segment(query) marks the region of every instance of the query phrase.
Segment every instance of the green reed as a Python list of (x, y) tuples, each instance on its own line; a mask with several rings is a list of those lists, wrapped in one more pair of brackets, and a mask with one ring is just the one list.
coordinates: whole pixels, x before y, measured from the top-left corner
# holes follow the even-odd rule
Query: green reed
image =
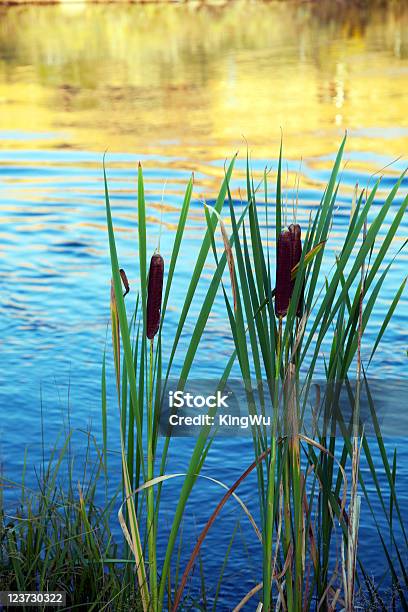
[[(30, 456), (26, 451), (22, 479), (20, 483), (3, 476), (0, 480), (0, 591), (62, 591), (66, 593), (66, 610), (81, 609), (98, 611), (105, 610), (141, 610), (140, 592), (132, 576), (125, 570), (129, 560), (121, 556), (120, 547), (115, 541), (111, 528), (113, 511), (118, 499), (118, 493), (109, 499), (104, 494), (104, 457), (93, 436), (86, 432), (71, 431), (66, 437), (57, 439), (49, 457), (43, 464), (37, 476), (37, 483), (30, 487), (25, 481), (30, 468)], [(85, 450), (85, 458), (74, 458), (70, 451), (73, 438), (80, 435), (81, 451)], [(3, 499), (3, 491), (12, 493), (12, 498), (16, 499), (15, 508), (11, 507), (11, 501)], [(22, 609), (33, 610), (32, 606)], [(82, 439), (86, 435), (85, 445)]]

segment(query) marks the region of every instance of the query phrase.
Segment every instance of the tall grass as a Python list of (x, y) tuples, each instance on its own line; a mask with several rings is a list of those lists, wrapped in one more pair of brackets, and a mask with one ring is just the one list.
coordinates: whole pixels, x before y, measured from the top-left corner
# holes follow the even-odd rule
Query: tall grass
[[(118, 501), (118, 494), (108, 498), (104, 495), (104, 458), (93, 436), (88, 433), (71, 431), (67, 437), (58, 439), (50, 455), (38, 473), (36, 486), (28, 486), (25, 481), (26, 473), (31, 470), (29, 453), (25, 455), (23, 478), (20, 483), (3, 476), (0, 482), (0, 591), (62, 591), (66, 593), (66, 610), (130, 610), (141, 609), (140, 592), (131, 574), (126, 571), (127, 559), (123, 558), (120, 545), (115, 540), (112, 528), (112, 517), (114, 508)], [(69, 450), (73, 437), (81, 447), (81, 460), (75, 460)], [(11, 502), (4, 499), (4, 492), (11, 492), (13, 499), (17, 499), (17, 508), (11, 509)]]

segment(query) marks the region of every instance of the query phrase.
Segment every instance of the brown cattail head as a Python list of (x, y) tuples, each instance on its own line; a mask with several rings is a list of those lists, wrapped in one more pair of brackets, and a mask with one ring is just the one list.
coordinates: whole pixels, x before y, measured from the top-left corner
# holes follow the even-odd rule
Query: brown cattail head
[[(289, 303), (295, 286), (295, 279), (291, 280), (291, 270), (299, 263), (302, 254), (301, 233), (301, 227), (297, 224), (291, 224), (288, 229), (282, 232), (278, 239), (277, 254), (276, 281), (275, 310), (276, 316), (281, 317), (286, 315), (289, 307)], [(303, 296), (303, 288), (302, 288), (297, 309), (297, 316), (301, 316), (302, 312)]]
[(292, 265), (292, 239), (290, 231), (283, 231), (278, 238), (277, 251), (276, 274), (275, 312), (277, 317), (282, 317), (286, 315), (289, 305), (292, 289), (291, 273)]
[(130, 290), (130, 286), (128, 281), (127, 276), (124, 269), (120, 268), (122, 269), (119, 270), (122, 282), (125, 289), (125, 293), (123, 294), (123, 298), (124, 297), (128, 294)]
[(148, 339), (153, 339), (159, 329), (161, 308), (163, 282), (164, 270), (164, 261), (161, 255), (156, 253), (151, 257), (148, 283), (147, 306), (147, 325), (146, 334)]
[[(291, 234), (292, 244), (292, 269), (298, 264), (301, 258), (302, 252), (301, 234), (301, 230), (300, 225), (296, 224), (289, 225), (289, 230)], [(300, 294), (297, 310), (297, 316), (302, 316), (302, 312), (304, 291), (304, 287), (302, 287)], [(292, 281), (292, 294), (294, 289), (295, 283), (295, 278)]]

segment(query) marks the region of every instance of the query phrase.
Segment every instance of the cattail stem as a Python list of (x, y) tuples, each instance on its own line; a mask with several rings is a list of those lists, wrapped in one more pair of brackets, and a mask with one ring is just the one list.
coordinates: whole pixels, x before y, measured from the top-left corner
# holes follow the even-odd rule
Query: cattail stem
[(295, 561), (294, 570), (294, 609), (300, 612), (302, 605), (303, 567), (304, 539), (303, 513), (302, 502), (302, 487), (300, 463), (299, 427), (298, 422), (298, 403), (297, 392), (296, 365), (290, 362), (287, 367), (288, 394), (287, 401), (285, 408), (288, 414), (289, 424), (288, 439), (289, 447), (288, 462), (293, 494), (293, 516), (294, 550)]
[[(152, 609), (155, 610), (157, 602), (157, 570), (156, 547), (155, 520), (154, 495), (154, 489), (151, 485), (147, 491), (147, 509), (148, 519), (147, 523), (148, 533), (149, 565), (149, 575), (150, 589)], [(153, 337), (150, 342), (149, 359), (149, 381), (148, 404), (147, 424), (148, 428), (147, 434), (148, 440), (147, 475), (148, 482), (154, 478), (154, 464), (153, 441), (153, 366), (154, 344)]]
[(289, 555), (292, 555), (293, 548), (292, 543), (291, 515), (290, 492), (290, 481), (289, 479), (290, 465), (289, 442), (287, 437), (285, 441), (286, 450), (284, 459), (283, 472), (283, 498), (284, 508), (283, 512), (284, 516), (284, 536), (283, 540), (284, 548), (284, 563), (288, 561), (286, 577), (286, 601), (288, 610), (294, 610), (293, 597), (293, 582), (292, 559), (289, 559)]
[[(121, 458), (124, 489), (127, 510), (130, 527), (130, 537), (131, 549), (135, 557), (137, 572), (137, 577), (141, 595), (143, 612), (149, 612), (150, 601), (146, 578), (143, 547), (141, 541), (135, 504), (132, 492), (132, 483), (130, 478), (126, 454), (126, 446), (124, 436), (124, 429), (122, 421), (121, 406), (120, 379), (120, 325), (113, 281), (111, 282), (111, 300), (110, 300), (112, 324), (112, 339), (114, 351), (114, 364), (115, 368), (118, 406), (118, 412), (120, 427)], [(121, 523), (122, 531), (126, 528), (125, 522)]]
[(277, 377), (279, 380), (279, 376), (280, 368), (281, 364), (280, 363), (282, 355), (282, 348), (283, 326), (283, 318), (281, 315), (278, 320), (278, 332), (277, 353), (277, 365), (276, 369)]
[[(360, 500), (357, 492), (359, 471), (360, 455), (360, 440), (359, 436), (360, 422), (360, 398), (361, 376), (361, 349), (363, 329), (363, 303), (365, 288), (365, 261), (364, 258), (361, 267), (360, 295), (359, 296), (359, 312), (357, 338), (358, 342), (357, 347), (357, 369), (355, 402), (353, 414), (353, 436), (352, 459), (351, 492), (349, 514), (348, 550), (347, 559), (347, 578), (348, 582), (347, 586), (346, 611), (351, 612), (354, 608), (354, 598), (357, 551), (358, 534), (360, 507)], [(367, 222), (365, 222), (363, 230), (363, 244), (366, 238), (367, 228)]]
[(282, 326), (282, 317), (279, 317), (278, 326), (278, 334), (275, 364), (273, 400), (273, 424), (271, 438), (271, 449), (267, 483), (268, 483), (266, 512), (265, 523), (265, 541), (264, 552), (263, 575), (263, 609), (270, 610), (271, 598), (271, 588), (273, 571), (275, 566), (275, 561), (272, 565), (272, 548), (274, 523), (273, 519), (277, 493), (275, 486), (275, 475), (277, 460), (277, 434), (279, 410), (279, 385), (281, 364)]
[(280, 359), (279, 368), (283, 367), (284, 375), (282, 393), (283, 400), (284, 444), (283, 469), (282, 477), (283, 479), (283, 510), (284, 524), (283, 537), (284, 563), (287, 563), (286, 582), (286, 599), (287, 609), (295, 611), (295, 605), (296, 593), (293, 588), (293, 569), (292, 558), (293, 552), (292, 531), (291, 492), (290, 482), (291, 462), (291, 439), (292, 433), (291, 429), (292, 425), (288, 407), (290, 388), (288, 394), (288, 382), (286, 374), (287, 370), (287, 350), (285, 357), (283, 342), (282, 343), (283, 333), (283, 317), (280, 317), (278, 331), (279, 335)]

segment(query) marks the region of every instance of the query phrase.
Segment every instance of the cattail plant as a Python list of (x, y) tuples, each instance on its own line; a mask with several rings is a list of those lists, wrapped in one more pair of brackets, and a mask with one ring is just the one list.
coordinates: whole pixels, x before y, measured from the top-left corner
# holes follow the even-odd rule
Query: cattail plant
[[(338, 547), (333, 536), (339, 523), (343, 534), (344, 564), (350, 560), (345, 579), (357, 579), (356, 557), (359, 495), (354, 505), (354, 533), (350, 531), (344, 511), (347, 493), (346, 463), (356, 455), (348, 430), (331, 437), (314, 430), (309, 438), (302, 415), (308, 408), (313, 378), (323, 370), (328, 381), (346, 379), (358, 347), (359, 313), (364, 323), (369, 320), (381, 285), (390, 266), (378, 277), (408, 206), (408, 198), (394, 206), (405, 175), (401, 175), (380, 207), (360, 247), (356, 242), (375, 201), (378, 181), (364, 201), (362, 194), (355, 205), (345, 243), (327, 279), (321, 279), (324, 250), (332, 224), (345, 139), (338, 152), (327, 187), (301, 244), (301, 228), (295, 224), (282, 231), (281, 155), (279, 160), (276, 190), (277, 263), (275, 292), (270, 266), (270, 255), (259, 226), (255, 188), (247, 159), (248, 204), (237, 219), (230, 189), (234, 158), (228, 168), (213, 210), (221, 216), (226, 199), (229, 203), (232, 232), (227, 241), (234, 250), (236, 278), (236, 317), (228, 296), (224, 291), (235, 350), (223, 370), (219, 387), (224, 387), (236, 360), (244, 381), (268, 379), (262, 394), (250, 394), (251, 409), (260, 414), (269, 403), (273, 410), (272, 430), (265, 432), (253, 426), (255, 460), (226, 493), (205, 526), (185, 570), (174, 600), (171, 570), (185, 508), (205, 460), (211, 428), (202, 428), (194, 447), (168, 535), (163, 563), (158, 568), (157, 548), (162, 482), (174, 477), (166, 472), (172, 439), (168, 435), (161, 446), (157, 444), (159, 418), (167, 380), (175, 366), (174, 359), (214, 236), (217, 215), (206, 215), (208, 226), (188, 285), (166, 370), (162, 372), (161, 335), (153, 342), (163, 320), (186, 223), (193, 185), (190, 179), (177, 228), (162, 306), (163, 260), (157, 253), (152, 258), (149, 275), (146, 263), (146, 210), (141, 165), (138, 171), (138, 218), (141, 301), (145, 329), (140, 340), (133, 344), (123, 297), (106, 178), (105, 195), (113, 278), (123, 351), (124, 388), (121, 418), (129, 438), (123, 455), (126, 502), (134, 500), (129, 494), (132, 485), (146, 502), (129, 506), (126, 519), (131, 535), (121, 526), (134, 558), (144, 611), (178, 610), (190, 570), (213, 521), (241, 481), (253, 470), (257, 470), (261, 527), (254, 526), (263, 548), (263, 575), (235, 608), (239, 610), (262, 589), (262, 605), (265, 612), (279, 607), (295, 612), (316, 609), (336, 609), (340, 604), (351, 610), (353, 586), (343, 588), (337, 568), (330, 577), (331, 561)], [(183, 389), (188, 379), (229, 259), (228, 249), (216, 261), (216, 270), (199, 310), (187, 352), (182, 360), (179, 386)], [(403, 549), (394, 534), (394, 525), (403, 531), (403, 547), (407, 540), (395, 488), (395, 470), (390, 463), (380, 434), (377, 441), (391, 495), (394, 520), (387, 519), (397, 560), (402, 559)], [(308, 269), (307, 319), (300, 323), (298, 304), (290, 306), (297, 273), (304, 275)], [(364, 274), (365, 310), (359, 312), (359, 295), (354, 295), (358, 273), (367, 257), (372, 257), (370, 269)], [(397, 292), (376, 339), (370, 359), (374, 354), (405, 287), (405, 279)], [(361, 447), (374, 482), (378, 480), (367, 439), (363, 437)], [(392, 576), (397, 577), (398, 567), (379, 531), (379, 536)], [(138, 534), (139, 516), (147, 538), (147, 561)], [(332, 343), (327, 364), (319, 360), (324, 342)], [(398, 607), (406, 609), (406, 596), (397, 582)], [(362, 477), (356, 460), (354, 490)], [(361, 486), (361, 493), (371, 506), (368, 487)], [(382, 509), (388, 508), (386, 498), (378, 487)], [(301, 470), (300, 450), (306, 455), (305, 471)], [(390, 226), (385, 228), (387, 214), (395, 215)], [(146, 357), (150, 349), (150, 371), (146, 373)], [(269, 207), (265, 172), (265, 204)], [(300, 386), (300, 372), (307, 382)], [(313, 478), (313, 486), (307, 485), (307, 477)], [(359, 558), (357, 566), (366, 575)], [(380, 236), (383, 244), (375, 251)], [(128, 474), (136, 474), (130, 484)], [(320, 393), (316, 410), (321, 408)], [(374, 406), (370, 405), (374, 420)]]
[[(289, 383), (290, 390), (284, 394), (289, 397), (286, 402), (285, 414), (286, 418), (286, 435), (290, 435), (290, 439), (286, 440), (287, 450), (283, 464), (283, 502), (284, 516), (283, 545), (285, 559), (290, 559), (293, 553), (293, 542), (291, 526), (293, 521), (291, 503), (291, 490), (299, 492), (300, 483), (299, 438), (294, 434), (296, 430), (297, 411), (293, 396), (293, 382), (295, 375), (293, 364), (286, 364), (288, 378), (285, 383)], [(282, 318), (287, 314), (295, 283), (295, 277), (292, 279), (292, 270), (300, 262), (302, 251), (300, 226), (292, 224), (289, 228), (281, 233), (278, 238), (277, 249), (276, 274), (275, 314), (279, 319), (278, 356), (280, 361), (282, 353)], [(293, 507), (295, 515), (295, 540), (296, 544), (294, 552), (296, 570), (295, 575), (296, 582), (293, 586), (292, 562), (289, 561), (287, 571), (287, 604), (289, 609), (298, 611), (300, 599), (295, 595), (297, 590), (301, 593), (303, 547), (300, 543), (302, 538), (303, 526), (301, 503), (295, 496)], [(300, 299), (296, 315), (300, 316)]]
[(160, 322), (162, 296), (164, 269), (164, 261), (162, 257), (159, 253), (155, 253), (151, 258), (149, 274), (147, 302), (147, 319), (146, 334), (148, 339), (153, 340), (159, 328)]
[[(146, 320), (146, 335), (150, 342), (150, 357), (149, 380), (147, 422), (148, 428), (148, 447), (147, 476), (150, 482), (154, 477), (154, 460), (153, 437), (154, 422), (153, 407), (153, 389), (154, 383), (153, 360), (153, 344), (154, 338), (159, 329), (160, 323), (164, 269), (164, 261), (161, 255), (157, 252), (152, 255), (150, 264), (147, 293)], [(152, 488), (150, 487), (147, 494), (148, 536), (149, 559), (150, 569), (150, 585), (153, 608), (157, 605), (157, 569), (156, 546), (156, 533), (154, 518), (154, 493)]]

